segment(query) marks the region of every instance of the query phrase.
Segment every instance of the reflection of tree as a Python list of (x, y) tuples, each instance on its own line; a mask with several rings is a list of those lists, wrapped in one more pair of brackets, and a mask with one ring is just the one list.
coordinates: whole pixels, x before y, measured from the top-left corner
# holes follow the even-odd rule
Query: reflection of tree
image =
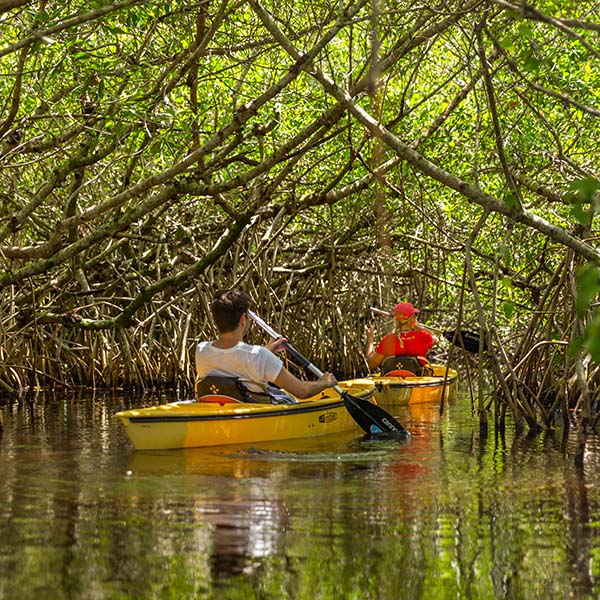
[(575, 591), (581, 597), (592, 596), (594, 589), (592, 577), (592, 556), (591, 552), (593, 538), (592, 517), (588, 500), (588, 494), (585, 475), (580, 469), (565, 473), (565, 503), (564, 507), (566, 534), (565, 538), (566, 548), (566, 556), (570, 570), (569, 574)]
[(210, 525), (211, 537), (210, 565), (213, 578), (218, 579), (227, 576), (251, 572), (263, 559), (276, 554), (278, 537), (285, 528), (286, 510), (279, 500), (268, 500), (270, 485), (255, 485), (247, 497), (240, 497), (234, 492), (204, 499), (198, 499), (195, 504), (194, 519), (198, 522)]
[(0, 443), (0, 597), (42, 597), (45, 590), (72, 597), (138, 597), (317, 598), (375, 598), (386, 600), (423, 597), (524, 598), (595, 596), (599, 590), (592, 561), (598, 542), (595, 526), (600, 509), (598, 482), (600, 447), (588, 448), (584, 473), (563, 465), (564, 446), (558, 436), (477, 437), (452, 404), (445, 419), (415, 415), (415, 436), (410, 443), (380, 442), (349, 436), (341, 441), (312, 440), (313, 448), (274, 445), (268, 448), (131, 453), (112, 418), (114, 406), (75, 400), (34, 406), (35, 421), (27, 410), (2, 408), (6, 429)]

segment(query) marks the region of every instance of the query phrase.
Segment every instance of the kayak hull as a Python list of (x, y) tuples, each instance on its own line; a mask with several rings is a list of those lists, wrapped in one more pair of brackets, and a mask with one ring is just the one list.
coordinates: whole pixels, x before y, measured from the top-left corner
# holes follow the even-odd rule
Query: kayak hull
[[(146, 408), (121, 411), (115, 415), (122, 423), (129, 438), (137, 450), (187, 448), (239, 444), (319, 436), (353, 430), (359, 427), (347, 411), (343, 398), (333, 390), (327, 390), (318, 396), (287, 405), (237, 403), (233, 404), (222, 404), (215, 402), (179, 402)], [(352, 396), (367, 399), (373, 396), (374, 384), (370, 380), (339, 383), (340, 387)]]
[(408, 405), (428, 403), (439, 403), (443, 400), (449, 400), (453, 398), (456, 392), (458, 373), (453, 369), (448, 369), (443, 365), (431, 365), (434, 370), (433, 376), (409, 377), (389, 377), (374, 375), (367, 378), (375, 384), (374, 397), (378, 404), (395, 405)]

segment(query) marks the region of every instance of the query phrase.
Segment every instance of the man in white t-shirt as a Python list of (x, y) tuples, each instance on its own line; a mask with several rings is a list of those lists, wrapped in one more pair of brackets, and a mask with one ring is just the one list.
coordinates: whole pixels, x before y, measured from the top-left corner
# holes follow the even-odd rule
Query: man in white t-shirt
[(218, 331), (218, 340), (211, 342), (200, 342), (197, 347), (195, 357), (197, 375), (200, 379), (209, 375), (233, 377), (238, 377), (250, 391), (265, 393), (268, 388), (267, 384), (272, 383), (300, 399), (309, 397), (337, 384), (336, 378), (330, 372), (325, 372), (320, 379), (313, 381), (300, 380), (286, 369), (282, 361), (275, 353), (283, 351), (283, 337), (264, 346), (250, 345), (243, 341), (249, 325), (250, 319), (247, 313), (250, 304), (248, 296), (241, 290), (234, 289), (217, 293), (211, 305), (211, 312)]

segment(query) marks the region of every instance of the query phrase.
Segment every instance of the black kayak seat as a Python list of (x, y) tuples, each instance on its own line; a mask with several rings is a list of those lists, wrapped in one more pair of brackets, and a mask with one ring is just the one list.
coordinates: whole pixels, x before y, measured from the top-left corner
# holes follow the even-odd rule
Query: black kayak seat
[(195, 387), (197, 401), (202, 402), (217, 402), (222, 404), (229, 403), (256, 403), (289, 404), (298, 402), (294, 398), (273, 384), (268, 383), (268, 393), (263, 393), (250, 391), (240, 378), (233, 376), (225, 376), (209, 375), (201, 379), (197, 380)]
[(415, 376), (421, 376), (430, 375), (433, 373), (432, 369), (428, 366), (428, 362), (425, 358), (412, 355), (394, 355), (385, 358), (381, 365), (380, 370), (383, 375), (399, 370), (405, 371)]

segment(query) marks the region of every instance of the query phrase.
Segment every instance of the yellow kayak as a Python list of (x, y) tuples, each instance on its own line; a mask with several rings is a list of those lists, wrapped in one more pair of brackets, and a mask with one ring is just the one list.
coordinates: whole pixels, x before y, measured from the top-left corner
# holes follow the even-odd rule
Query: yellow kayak
[[(382, 375), (372, 375), (365, 379), (373, 382), (375, 386), (374, 397), (378, 404), (399, 405), (426, 403), (440, 403), (443, 398), (447, 400), (452, 398), (455, 393), (458, 374), (454, 369), (447, 369), (445, 365), (438, 365), (430, 364), (434, 375), (422, 376), (391, 377)], [(353, 380), (357, 383), (364, 380)]]
[[(331, 388), (316, 396), (302, 400), (294, 404), (279, 404), (196, 402), (178, 402), (152, 407), (122, 411), (114, 415), (123, 423), (127, 435), (137, 450), (185, 448), (237, 444), (318, 436), (358, 429), (358, 425), (348, 412), (342, 397)], [(351, 395), (365, 400), (372, 397), (374, 390), (374, 382), (367, 379), (338, 382), (341, 389)]]

